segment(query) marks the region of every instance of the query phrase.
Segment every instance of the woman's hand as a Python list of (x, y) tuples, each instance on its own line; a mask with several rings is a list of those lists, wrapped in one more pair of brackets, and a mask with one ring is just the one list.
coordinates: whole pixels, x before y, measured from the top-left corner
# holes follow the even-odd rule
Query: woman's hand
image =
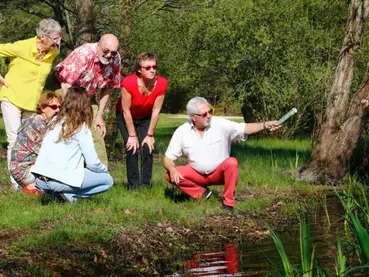
[(132, 137), (130, 136), (127, 141), (126, 146), (126, 150), (129, 151), (133, 150), (133, 154), (137, 153), (136, 152), (139, 147), (139, 142), (137, 136)]
[(154, 149), (154, 146), (155, 140), (153, 136), (146, 136), (142, 142), (141, 146), (143, 147), (145, 143), (148, 145), (150, 153), (151, 154)]
[(3, 84), (7, 89), (9, 87), (7, 83), (4, 78), (0, 75), (0, 88), (1, 88)]

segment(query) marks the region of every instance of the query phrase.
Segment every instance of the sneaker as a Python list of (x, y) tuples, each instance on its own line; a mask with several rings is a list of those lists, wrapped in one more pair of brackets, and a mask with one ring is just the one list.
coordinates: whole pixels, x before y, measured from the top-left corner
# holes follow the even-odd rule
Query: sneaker
[(77, 201), (77, 200), (74, 196), (74, 194), (68, 193), (64, 193), (61, 192), (57, 193), (57, 200), (60, 200), (60, 203), (66, 202), (67, 203), (73, 203)]
[(223, 209), (228, 212), (232, 214), (233, 214), (234, 210), (234, 207), (223, 204)]
[(210, 195), (211, 197), (212, 191), (207, 187), (203, 188), (205, 189), (203, 194), (203, 198), (206, 200), (209, 199)]

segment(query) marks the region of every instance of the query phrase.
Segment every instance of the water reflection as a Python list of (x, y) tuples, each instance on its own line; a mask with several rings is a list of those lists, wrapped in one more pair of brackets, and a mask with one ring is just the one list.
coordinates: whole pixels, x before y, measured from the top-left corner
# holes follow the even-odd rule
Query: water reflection
[[(271, 238), (258, 242), (242, 242), (237, 246), (230, 243), (224, 245), (222, 251), (216, 252), (197, 253), (193, 255), (193, 259), (185, 261), (185, 275), (179, 275), (188, 277), (207, 276), (264, 276), (273, 269), (273, 263), (280, 265), (280, 259), (274, 243)], [(316, 202), (316, 205), (311, 207), (312, 217), (310, 222), (311, 230), (312, 243), (315, 248), (316, 254), (323, 266), (332, 272), (334, 269), (334, 256), (336, 252), (336, 230), (342, 230), (343, 226), (343, 220), (342, 215), (344, 212), (342, 206), (336, 197), (328, 197), (325, 203)], [(295, 232), (279, 233), (278, 235), (282, 242), (287, 255), (292, 263), (298, 265), (300, 262), (300, 247), (298, 228)]]
[(184, 262), (185, 266), (185, 276), (189, 277), (208, 276), (220, 276), (224, 277), (229, 276), (246, 276), (241, 272), (239, 270), (239, 256), (235, 245), (230, 243), (224, 245), (224, 250), (217, 252), (195, 253), (192, 260), (188, 260)]

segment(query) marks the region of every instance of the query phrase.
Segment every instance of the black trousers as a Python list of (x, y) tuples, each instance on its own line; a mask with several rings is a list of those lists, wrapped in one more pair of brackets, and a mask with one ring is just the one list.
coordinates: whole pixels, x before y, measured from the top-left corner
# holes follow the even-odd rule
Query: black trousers
[[(141, 144), (146, 135), (147, 134), (151, 119), (151, 117), (141, 119), (133, 119), (134, 128), (140, 145), (140, 148), (136, 150), (136, 154), (133, 154), (133, 150), (127, 151), (126, 149), (126, 162), (128, 185), (128, 189), (136, 189), (140, 187), (151, 187), (151, 183), (153, 163), (153, 157), (152, 153), (150, 154), (149, 148), (146, 143), (142, 148)], [(125, 146), (127, 142), (129, 137), (127, 128), (122, 113), (117, 113), (116, 115), (118, 128), (123, 138)], [(139, 157), (141, 157), (141, 168), (139, 168)]]

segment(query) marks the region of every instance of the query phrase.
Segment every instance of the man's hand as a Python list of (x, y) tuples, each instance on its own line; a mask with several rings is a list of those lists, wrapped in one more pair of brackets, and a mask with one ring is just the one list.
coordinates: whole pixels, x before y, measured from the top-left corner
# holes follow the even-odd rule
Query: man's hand
[(278, 130), (281, 126), (276, 123), (278, 122), (274, 120), (272, 121), (267, 121), (263, 124), (265, 124), (265, 129), (270, 131), (271, 132)]
[(150, 153), (151, 154), (154, 149), (154, 145), (155, 141), (154, 137), (152, 137), (146, 136), (142, 142), (141, 147), (143, 147), (145, 143), (148, 145)]
[(98, 113), (95, 119), (94, 127), (94, 131), (96, 131), (98, 125), (100, 128), (100, 134), (103, 138), (105, 136), (106, 132), (106, 128), (105, 123), (101, 114)]
[(0, 75), (0, 88), (4, 85), (7, 89), (9, 86), (3, 77)]
[(137, 136), (133, 136), (135, 137), (129, 137), (126, 144), (126, 150), (129, 151), (133, 150), (133, 154), (135, 154), (139, 147), (139, 142)]
[(182, 175), (180, 174), (176, 168), (172, 168), (174, 169), (171, 169), (169, 173), (170, 175), (171, 182), (176, 184), (177, 186), (182, 178), (183, 179), (184, 179)]

